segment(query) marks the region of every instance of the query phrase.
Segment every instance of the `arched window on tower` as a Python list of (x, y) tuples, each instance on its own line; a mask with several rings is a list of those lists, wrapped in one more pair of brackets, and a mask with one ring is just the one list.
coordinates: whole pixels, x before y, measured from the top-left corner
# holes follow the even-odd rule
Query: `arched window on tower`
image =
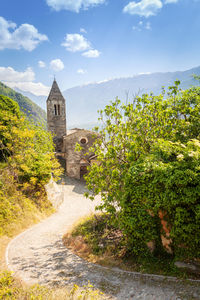
[(60, 105), (58, 103), (58, 115), (60, 115)]
[(57, 115), (57, 107), (58, 106), (54, 105), (54, 114)]

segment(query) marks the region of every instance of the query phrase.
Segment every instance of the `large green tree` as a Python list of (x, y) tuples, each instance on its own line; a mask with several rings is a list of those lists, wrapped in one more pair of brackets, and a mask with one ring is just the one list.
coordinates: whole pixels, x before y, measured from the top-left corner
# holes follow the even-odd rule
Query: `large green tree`
[(97, 140), (92, 150), (98, 156), (98, 163), (92, 165), (86, 178), (87, 185), (94, 195), (101, 193), (103, 204), (99, 207), (112, 215), (112, 220), (122, 229), (127, 241), (130, 250), (138, 254), (142, 251), (148, 251), (147, 243), (153, 240), (156, 244), (156, 249), (162, 250), (161, 234), (166, 235), (161, 223), (160, 212), (164, 215), (170, 232), (170, 242), (175, 254), (188, 256), (193, 255), (199, 256), (200, 236), (200, 223), (199, 218), (200, 200), (199, 169), (200, 171), (199, 154), (200, 112), (200, 88), (196, 87), (183, 91), (179, 90), (180, 81), (176, 81), (174, 86), (170, 87), (167, 95), (164, 89), (162, 94), (158, 96), (144, 94), (142, 97), (136, 97), (133, 102), (123, 106), (118, 99), (110, 105), (106, 106), (104, 111), (100, 111), (100, 120), (104, 124), (99, 132), (102, 138)]

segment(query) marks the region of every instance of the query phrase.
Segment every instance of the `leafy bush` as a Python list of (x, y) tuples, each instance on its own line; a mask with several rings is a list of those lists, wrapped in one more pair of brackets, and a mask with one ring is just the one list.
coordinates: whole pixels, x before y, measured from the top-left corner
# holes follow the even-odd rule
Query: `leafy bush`
[[(137, 244), (137, 251), (141, 250), (138, 244), (147, 249), (147, 242), (154, 240), (157, 246), (161, 247), (162, 243), (160, 238), (161, 234), (170, 240), (170, 245), (175, 255), (181, 257), (191, 258), (195, 256), (200, 257), (200, 195), (200, 142), (197, 140), (192, 140), (184, 144), (160, 140), (153, 146), (150, 154), (141, 158), (136, 162), (132, 163), (125, 180), (125, 192), (120, 202), (120, 218), (123, 229), (129, 237), (130, 246)], [(164, 217), (165, 226), (162, 225), (161, 212)]]

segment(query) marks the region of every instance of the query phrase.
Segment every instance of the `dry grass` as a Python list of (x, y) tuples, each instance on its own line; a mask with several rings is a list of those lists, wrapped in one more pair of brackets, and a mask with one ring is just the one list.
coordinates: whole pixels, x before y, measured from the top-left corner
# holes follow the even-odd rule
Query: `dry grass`
[[(110, 232), (109, 229), (105, 229), (104, 234), (99, 233), (98, 230), (95, 230), (95, 223), (93, 228), (88, 229), (86, 224), (92, 220), (96, 219), (97, 225), (101, 218), (101, 214), (97, 215), (92, 214), (81, 218), (76, 222), (72, 226), (70, 232), (66, 233), (63, 237), (63, 242), (65, 246), (69, 249), (75, 254), (88, 261), (88, 262), (95, 263), (108, 267), (117, 267), (126, 270), (134, 270), (130, 267), (123, 263), (124, 252), (122, 248), (120, 253), (118, 250), (118, 256), (116, 259), (116, 245), (121, 237), (121, 231), (119, 234), (118, 230)], [(85, 227), (87, 233), (87, 230), (95, 232), (96, 237), (99, 234), (100, 242), (98, 241), (96, 246), (100, 249), (100, 255), (94, 253), (93, 245), (89, 245), (94, 243), (87, 242), (87, 237), (83, 235), (76, 235), (76, 230), (82, 227)], [(104, 248), (105, 235), (108, 242), (109, 246), (106, 247), (106, 251), (104, 251)], [(104, 237), (102, 240), (101, 237), (103, 234)]]
[(73, 226), (70, 233), (67, 233), (63, 238), (64, 245), (72, 251), (73, 253), (90, 262), (99, 264), (103, 266), (120, 268), (120, 269), (128, 271), (134, 271), (144, 273), (155, 274), (167, 276), (175, 276), (179, 278), (187, 278), (200, 279), (196, 274), (185, 273), (187, 272), (179, 270), (174, 264), (173, 257), (167, 253), (161, 256), (155, 256), (150, 254), (147, 256), (133, 256), (126, 246), (126, 241), (123, 237), (122, 232), (117, 228), (109, 224), (109, 215), (102, 214), (100, 215), (90, 215), (89, 217), (82, 219)]
[(5, 255), (5, 251), (8, 244), (11, 239), (12, 238), (10, 238), (6, 236), (2, 236), (1, 238), (0, 236), (0, 271), (2, 271), (6, 269)]
[(114, 256), (112, 250), (107, 251), (99, 256), (94, 254), (91, 248), (85, 241), (83, 237), (81, 236), (74, 237), (69, 233), (68, 233), (64, 235), (63, 240), (64, 245), (69, 249), (75, 254), (88, 261), (88, 262), (95, 263), (107, 267), (116, 267), (120, 268), (124, 270), (132, 270), (134, 269), (129, 266), (129, 268), (125, 263), (124, 265), (123, 260), (118, 257), (118, 259)]
[(0, 275), (0, 299), (26, 300), (82, 300), (94, 300), (105, 299), (104, 295), (100, 291), (95, 289), (89, 282), (85, 287), (80, 287), (75, 284), (74, 286), (63, 288), (50, 289), (50, 288), (38, 285), (30, 286), (30, 287), (23, 284), (19, 279), (13, 278), (10, 272), (2, 272)]
[(90, 255), (91, 251), (91, 250), (87, 243), (83, 240), (85, 239), (81, 236), (74, 237), (69, 233), (67, 233), (63, 238), (63, 242), (66, 247), (70, 249), (75, 253), (84, 258), (86, 258)]

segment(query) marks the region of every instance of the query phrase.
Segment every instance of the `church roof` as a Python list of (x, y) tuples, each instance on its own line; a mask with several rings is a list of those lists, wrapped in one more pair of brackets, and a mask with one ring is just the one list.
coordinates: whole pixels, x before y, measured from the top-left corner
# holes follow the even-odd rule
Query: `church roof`
[(74, 128), (76, 129), (71, 129), (67, 130), (67, 135), (70, 135), (78, 131), (79, 130), (81, 129)]
[(47, 101), (50, 101), (55, 99), (56, 100), (60, 100), (65, 101), (65, 100), (61, 92), (55, 79), (54, 79), (49, 95), (47, 99)]

